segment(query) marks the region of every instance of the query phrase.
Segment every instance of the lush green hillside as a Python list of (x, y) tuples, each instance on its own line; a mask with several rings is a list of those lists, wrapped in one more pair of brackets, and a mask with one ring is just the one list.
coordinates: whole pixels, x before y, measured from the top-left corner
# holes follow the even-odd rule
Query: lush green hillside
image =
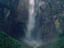
[(23, 48), (25, 47), (20, 45), (22, 44), (19, 44), (16, 40), (9, 36), (5, 33), (2, 31), (0, 31), (0, 48)]

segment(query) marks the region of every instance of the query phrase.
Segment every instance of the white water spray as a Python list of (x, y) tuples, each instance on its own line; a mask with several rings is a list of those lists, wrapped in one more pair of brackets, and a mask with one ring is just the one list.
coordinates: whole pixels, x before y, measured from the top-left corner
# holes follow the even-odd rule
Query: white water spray
[(26, 36), (28, 39), (31, 38), (31, 32), (33, 29), (35, 25), (35, 13), (34, 15), (35, 11), (34, 7), (35, 5), (34, 0), (29, 0), (29, 15), (27, 28)]
[(33, 39), (35, 37), (32, 37), (32, 32), (35, 26), (35, 19), (36, 15), (35, 10), (35, 0), (29, 0), (29, 13), (28, 20), (27, 29), (26, 36), (24, 37), (26, 37), (25, 41), (28, 45), (34, 47), (32, 48), (36, 48), (41, 45), (40, 42)]

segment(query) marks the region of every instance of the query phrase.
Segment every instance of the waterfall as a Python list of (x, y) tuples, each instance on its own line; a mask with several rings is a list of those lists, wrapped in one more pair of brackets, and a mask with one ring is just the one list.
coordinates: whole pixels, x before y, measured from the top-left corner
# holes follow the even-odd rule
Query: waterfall
[(35, 13), (34, 15), (35, 11), (34, 7), (35, 5), (34, 0), (29, 0), (29, 14), (27, 27), (26, 37), (29, 39), (31, 38), (31, 33), (35, 25)]
[(28, 19), (27, 30), (25, 34), (25, 39), (24, 40), (28, 45), (33, 47), (34, 48), (38, 48), (36, 47), (40, 46), (40, 42), (36, 40), (34, 40), (34, 37), (32, 35), (32, 31), (34, 30), (35, 24), (36, 13), (35, 4), (35, 0), (29, 0), (29, 14)]

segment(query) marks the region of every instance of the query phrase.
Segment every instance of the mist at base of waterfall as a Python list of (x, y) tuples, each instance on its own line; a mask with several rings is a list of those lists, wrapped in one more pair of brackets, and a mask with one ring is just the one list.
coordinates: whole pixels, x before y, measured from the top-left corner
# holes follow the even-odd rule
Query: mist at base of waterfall
[(37, 48), (41, 46), (42, 46), (43, 43), (42, 42), (31, 39), (27, 40), (29, 39), (24, 39), (24, 42), (29, 46), (33, 48)]

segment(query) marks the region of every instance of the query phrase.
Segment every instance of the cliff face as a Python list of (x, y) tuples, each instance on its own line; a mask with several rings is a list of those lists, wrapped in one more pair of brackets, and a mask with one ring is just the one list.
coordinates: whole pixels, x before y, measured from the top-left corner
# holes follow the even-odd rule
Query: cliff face
[(28, 18), (28, 9), (29, 5), (28, 0), (19, 0), (19, 4), (18, 4), (16, 12), (17, 10), (18, 14), (18, 18), (17, 16), (18, 20), (18, 21), (22, 22), (26, 22)]
[[(36, 40), (36, 36), (37, 36), (44, 41), (46, 42), (50, 42), (51, 40), (55, 40), (56, 37), (58, 37), (58, 31), (56, 27), (56, 25), (55, 23), (57, 19), (58, 19), (59, 22), (59, 18), (58, 17), (60, 16), (57, 16), (59, 14), (63, 12), (64, 11), (63, 7), (64, 9), (62, 1), (58, 0), (60, 1), (54, 0), (48, 0), (50, 1), (44, 0), (46, 1), (42, 0), (38, 3), (42, 3), (41, 4), (39, 7), (36, 17), (36, 25), (33, 32), (33, 36), (34, 36)], [(60, 23), (57, 24), (58, 26), (59, 24)], [(56, 14), (56, 17), (55, 16)], [(34, 34), (34, 32), (35, 32), (35, 33)], [(41, 37), (39, 37), (39, 36), (40, 36)]]
[[(26, 0), (15, 0), (13, 2), (10, 0), (7, 2), (7, 0), (6, 0), (6, 2), (4, 1), (5, 4), (2, 3), (0, 5), (1, 8), (3, 7), (4, 10), (2, 11), (5, 12), (5, 14), (3, 12), (4, 18), (5, 18), (4, 28), (3, 29), (7, 33), (10, 35), (15, 38), (18, 39), (24, 35), (25, 25), (28, 17), (28, 9), (27, 9), (27, 3)], [(10, 4), (6, 4), (6, 2)], [(9, 8), (9, 7), (13, 7), (13, 8)], [(3, 5), (2, 7), (1, 5)], [(15, 8), (15, 9), (12, 9)], [(17, 3), (15, 4), (15, 3)], [(8, 6), (8, 5), (10, 5)], [(18, 7), (16, 8), (16, 7)], [(11, 2), (10, 1), (11, 1)], [(17, 4), (18, 3), (18, 4)], [(6, 6), (5, 5), (6, 5)], [(14, 6), (14, 7), (13, 7)]]

